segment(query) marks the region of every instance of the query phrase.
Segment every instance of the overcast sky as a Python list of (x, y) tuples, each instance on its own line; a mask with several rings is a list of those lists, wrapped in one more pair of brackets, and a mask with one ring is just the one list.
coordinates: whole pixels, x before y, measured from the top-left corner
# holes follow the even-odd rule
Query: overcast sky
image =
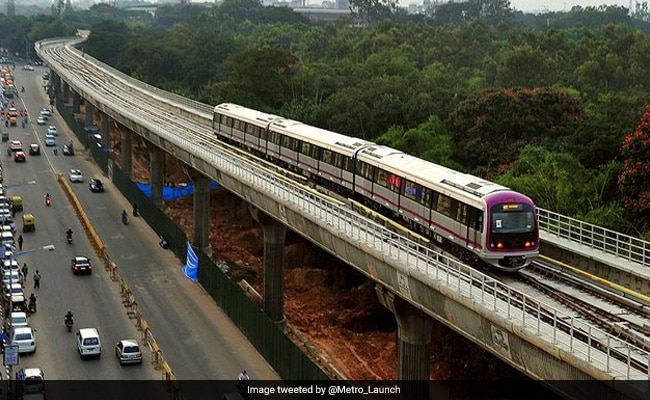
[[(603, 4), (610, 5), (618, 5), (630, 8), (630, 1), (612, 0), (531, 0), (510, 0), (511, 6), (512, 8), (526, 12), (537, 12), (545, 10), (552, 11), (569, 11), (574, 6), (578, 5), (584, 7), (592, 6), (596, 7)], [(637, 1), (632, 0), (632, 11), (636, 2)]]

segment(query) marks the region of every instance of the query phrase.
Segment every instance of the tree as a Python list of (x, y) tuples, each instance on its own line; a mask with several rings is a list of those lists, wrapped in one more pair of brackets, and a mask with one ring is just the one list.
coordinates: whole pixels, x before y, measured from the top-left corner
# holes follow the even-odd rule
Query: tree
[(470, 96), (465, 100), (459, 103), (449, 116), (446, 122), (456, 144), (454, 158), (459, 164), (467, 166), (478, 175), (490, 175), (503, 166), (515, 160), (523, 147), (530, 144), (547, 145), (550, 149), (563, 150), (566, 145), (567, 139), (573, 132), (581, 113), (581, 102), (569, 92), (551, 88), (541, 88), (533, 89), (515, 88), (513, 89), (490, 90)]
[(391, 16), (397, 11), (399, 2), (396, 0), (350, 0), (350, 8), (354, 15), (367, 22), (377, 22), (391, 19)]
[(650, 164), (648, 161), (648, 155), (650, 152), (650, 104), (646, 106), (645, 111), (635, 132), (632, 133), (624, 138), (621, 148), (621, 155), (624, 165), (623, 170), (619, 176), (618, 185), (622, 203), (633, 211), (635, 215), (639, 216), (646, 219), (650, 216)]

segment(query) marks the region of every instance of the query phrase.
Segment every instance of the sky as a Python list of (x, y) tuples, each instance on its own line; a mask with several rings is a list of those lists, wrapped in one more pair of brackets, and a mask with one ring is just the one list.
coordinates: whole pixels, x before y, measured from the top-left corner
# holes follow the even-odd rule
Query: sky
[[(621, 0), (510, 0), (511, 7), (518, 10), (525, 12), (556, 11), (569, 11), (574, 6), (589, 7), (591, 6), (596, 7), (600, 5), (616, 5), (630, 8), (630, 2)], [(637, 0), (632, 0), (632, 11), (634, 8)]]

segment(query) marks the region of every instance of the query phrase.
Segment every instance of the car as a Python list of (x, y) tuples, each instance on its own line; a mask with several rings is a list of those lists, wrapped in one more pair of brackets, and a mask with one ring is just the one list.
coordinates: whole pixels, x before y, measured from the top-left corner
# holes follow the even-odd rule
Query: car
[(34, 67), (31, 65), (24, 65), (23, 70), (28, 71), (34, 71)]
[(9, 298), (13, 296), (23, 296), (24, 298), (24, 294), (22, 284), (18, 283), (13, 283), (10, 285), (5, 286), (5, 298)]
[(63, 146), (63, 155), (67, 156), (71, 156), (74, 155), (74, 149), (72, 145), (68, 144)]
[(121, 365), (126, 364), (142, 364), (142, 353), (138, 344), (137, 340), (133, 339), (121, 339), (115, 346), (115, 354)]
[(29, 322), (27, 314), (24, 312), (12, 312), (10, 315), (9, 325), (13, 328), (29, 326)]
[(90, 179), (89, 186), (90, 191), (95, 193), (100, 192), (104, 192), (104, 188), (103, 184), (100, 179), (94, 178)]
[(46, 124), (47, 118), (43, 116), (39, 116), (36, 121), (37, 123), (37, 125), (44, 125)]
[[(25, 395), (29, 394), (44, 393), (45, 391), (45, 380), (43, 371), (39, 368), (33, 367), (28, 368), (23, 368), (18, 371), (16, 375), (16, 379), (18, 387), (18, 392), (23, 394), (23, 400), (29, 399)], [(35, 399), (38, 397), (29, 397)]]
[(83, 182), (83, 176), (81, 170), (77, 169), (71, 169), (69, 173), (69, 180), (72, 182)]
[(16, 283), (22, 283), (21, 277), (19, 273), (16, 271), (7, 271), (3, 272), (3, 287), (7, 287), (9, 285)]
[(20, 273), (20, 266), (18, 262), (14, 259), (10, 259), (13, 255), (14, 254), (9, 254), (9, 259), (6, 259), (2, 260), (2, 266), (3, 272), (7, 271), (12, 270), (18, 273)]
[(47, 116), (47, 117), (51, 116), (51, 113), (49, 109), (47, 108), (43, 108), (39, 111), (39, 115)]
[(87, 274), (91, 274), (93, 266), (90, 259), (86, 257), (82, 256), (77, 256), (71, 260), (71, 268), (74, 274), (80, 274), (84, 273)]
[(22, 144), (22, 142), (17, 140), (12, 140), (11, 142), (10, 140), (9, 146), (12, 152), (21, 151), (23, 151)]
[(98, 332), (96, 328), (83, 328), (78, 330), (76, 334), (77, 338), (77, 346), (79, 354), (82, 359), (90, 356), (101, 357), (101, 340)]
[(26, 162), (26, 156), (24, 152), (22, 151), (18, 151), (14, 153), (14, 161), (17, 162)]
[(34, 330), (28, 326), (23, 327), (14, 328), (11, 337), (11, 344), (18, 344), (18, 353), (34, 353), (36, 350), (36, 335)]
[(53, 125), (49, 125), (47, 129), (47, 134), (49, 135), (58, 136), (58, 132), (57, 128)]
[(37, 144), (30, 144), (29, 150), (29, 154), (32, 155), (40, 155), (40, 146)]
[(45, 145), (49, 147), (54, 146), (56, 146), (56, 140), (54, 136), (52, 135), (46, 135), (45, 138)]

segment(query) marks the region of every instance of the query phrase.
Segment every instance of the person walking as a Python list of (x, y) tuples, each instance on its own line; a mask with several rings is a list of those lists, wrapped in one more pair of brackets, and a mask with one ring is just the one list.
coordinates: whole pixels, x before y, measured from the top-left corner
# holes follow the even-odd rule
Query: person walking
[(19, 251), (22, 251), (23, 245), (23, 236), (21, 235), (19, 235), (18, 239)]
[(40, 288), (40, 284), (41, 276), (39, 270), (36, 270), (33, 277), (34, 283), (34, 288)]
[(22, 267), (23, 282), (27, 280), (25, 279), (28, 279), (28, 267), (26, 263), (24, 263)]

